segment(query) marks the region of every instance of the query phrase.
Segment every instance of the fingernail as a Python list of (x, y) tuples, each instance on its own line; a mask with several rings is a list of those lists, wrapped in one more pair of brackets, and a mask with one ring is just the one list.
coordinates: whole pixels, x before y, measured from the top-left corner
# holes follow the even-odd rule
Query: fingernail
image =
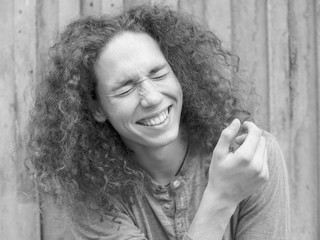
[(231, 124), (232, 127), (235, 127), (237, 124), (238, 119), (234, 119)]

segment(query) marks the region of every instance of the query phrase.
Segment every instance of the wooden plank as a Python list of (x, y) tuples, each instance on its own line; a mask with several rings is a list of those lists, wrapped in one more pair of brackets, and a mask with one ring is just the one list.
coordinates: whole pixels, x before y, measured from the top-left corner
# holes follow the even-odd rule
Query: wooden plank
[(91, 15), (100, 15), (102, 10), (102, 5), (101, 0), (82, 0), (81, 3), (81, 14), (82, 16)]
[(25, 154), (25, 144), (24, 132), (26, 128), (27, 118), (31, 102), (30, 89), (35, 78), (36, 66), (36, 55), (35, 51), (36, 47), (36, 1), (16, 0), (14, 2), (14, 28), (14, 55), (15, 63), (14, 68), (15, 74), (16, 110), (15, 119), (16, 127), (15, 125), (16, 151), (16, 159), (14, 159), (14, 164), (16, 172), (16, 207), (16, 217), (15, 230), (18, 234), (16, 240), (22, 237), (25, 239), (40, 239), (40, 226), (39, 207), (38, 194), (29, 174), (28, 175), (24, 164)]
[(205, 9), (205, 0), (180, 0), (178, 4), (179, 11), (188, 13), (194, 16), (194, 19), (200, 23), (204, 24), (206, 23), (205, 14), (204, 15)]
[(151, 0), (123, 0), (123, 7), (124, 11), (126, 11), (130, 9), (130, 8), (134, 8), (135, 6), (144, 5), (151, 5)]
[[(289, 173), (289, 181), (291, 185), (294, 181), (295, 177), (292, 173), (292, 169), (294, 168), (294, 164), (291, 151), (291, 140), (290, 136), (291, 126), (291, 99), (290, 90), (289, 67), (289, 57), (288, 44), (289, 40), (288, 27), (288, 0), (267, 0), (267, 14), (268, 64), (269, 112), (269, 131), (275, 136), (279, 143), (283, 152), (287, 165)], [(293, 211), (291, 206), (290, 212)]]
[(57, 38), (59, 30), (59, 21), (58, 16), (59, 16), (58, 12), (59, 6), (57, 1), (52, 0), (50, 1), (39, 1), (37, 5), (37, 10), (38, 8), (37, 15), (37, 50), (36, 48), (37, 54), (37, 78), (40, 78), (45, 71), (48, 60), (48, 53), (49, 47), (51, 47), (54, 43)]
[(194, 16), (195, 20), (207, 27), (212, 31), (222, 40), (222, 44), (224, 48), (231, 49), (231, 11), (230, 0), (226, 1), (227, 0), (217, 0), (213, 1), (203, 0), (184, 0), (179, 2), (178, 6), (180, 11), (188, 13)]
[(290, 98), (290, 92), (289, 85), (290, 87), (289, 75), (288, 40), (288, 0), (267, 0), (267, 7), (268, 55), (268, 66), (269, 88), (269, 117), (270, 131), (278, 140), (282, 148), (287, 163), (290, 167), (291, 163), (290, 146), (290, 125), (291, 127), (290, 110), (291, 105)]
[(174, 10), (178, 10), (178, 8), (179, 0), (151, 0), (151, 3), (152, 5), (167, 6)]
[(102, 13), (110, 15), (116, 15), (122, 12), (123, 10), (123, 0), (102, 0)]
[(200, 23), (205, 25), (217, 34), (223, 42), (223, 46), (230, 49), (231, 37), (231, 10), (230, 1), (220, 0), (211, 1), (205, 0), (186, 0), (178, 2), (178, 7), (180, 11), (188, 13), (194, 16), (195, 20)]
[(255, 121), (264, 129), (269, 130), (268, 114), (268, 101), (269, 103), (268, 94), (268, 80), (267, 39), (266, 6), (266, 1), (257, 0), (253, 1), (240, 0), (236, 1), (232, 1), (232, 47), (232, 51), (240, 57), (240, 74), (243, 75), (244, 80), (250, 84), (254, 84), (256, 91), (261, 97), (261, 102)]
[[(316, 76), (318, 89), (317, 90), (317, 102), (318, 106), (317, 109), (318, 117), (317, 121), (316, 121), (318, 125), (317, 130), (318, 128), (318, 138), (317, 142), (318, 150), (317, 156), (318, 162), (318, 174), (317, 172), (318, 178), (318, 207), (317, 211), (320, 213), (320, 162), (320, 132), (320, 1), (315, 0), (314, 3), (314, 7), (315, 11), (314, 14), (315, 22), (316, 42), (316, 58), (317, 66)], [(318, 227), (318, 239), (320, 239), (320, 230)], [(319, 214), (318, 215), (318, 223), (320, 223), (320, 214)]]
[(65, 27), (68, 23), (77, 18), (80, 16), (80, 0), (58, 0), (59, 12), (59, 28), (61, 29)]
[(289, 50), (290, 62), (290, 82), (292, 111), (291, 116), (291, 140), (292, 144), (291, 148), (294, 165), (291, 165), (290, 172), (294, 179), (294, 184), (291, 190), (292, 194), (293, 211), (292, 220), (292, 228), (294, 231), (292, 239), (307, 239), (314, 240), (318, 239), (318, 228), (319, 226), (317, 209), (318, 205), (318, 174), (317, 170), (318, 166), (318, 162), (317, 155), (319, 146), (317, 146), (317, 132), (314, 130), (318, 128), (317, 116), (317, 102), (318, 94), (317, 89), (315, 47), (315, 35), (314, 6), (312, 1), (297, 0), (293, 0), (289, 2), (289, 20), (290, 42)]
[(222, 41), (223, 42), (222, 46), (228, 49), (231, 49), (231, 41), (232, 35), (231, 22), (231, 1), (229, 0), (217, 0), (213, 1), (205, 0), (207, 1), (203, 1), (203, 7), (202, 5), (204, 16), (204, 22), (208, 25), (211, 30), (215, 32)]
[(9, 239), (7, 240), (19, 239), (20, 236), (17, 230), (19, 227), (17, 210), (16, 187), (17, 170), (15, 164), (17, 157), (15, 150), (16, 143), (15, 138), (15, 116), (16, 112), (15, 105), (15, 85), (14, 81), (15, 77), (14, 68), (14, 16), (14, 1), (0, 1), (0, 29), (1, 33), (0, 44), (0, 77), (1, 81), (0, 88), (0, 119), (1, 117), (0, 126), (1, 131), (0, 140), (0, 153), (1, 151), (0, 161), (0, 235), (2, 239)]
[[(46, 66), (48, 62), (48, 50), (54, 43), (59, 30), (59, 2), (54, 0), (50, 1), (39, 1), (37, 7), (38, 11), (37, 18), (37, 47), (36, 51), (37, 55), (37, 78), (41, 78), (41, 77), (46, 69)], [(54, 207), (53, 203), (47, 202), (42, 204), (42, 214), (41, 218), (42, 224), (42, 236), (43, 240), (54, 240), (58, 239), (65, 240), (73, 240), (74, 238), (72, 235), (65, 218), (63, 218), (63, 214), (59, 210)]]

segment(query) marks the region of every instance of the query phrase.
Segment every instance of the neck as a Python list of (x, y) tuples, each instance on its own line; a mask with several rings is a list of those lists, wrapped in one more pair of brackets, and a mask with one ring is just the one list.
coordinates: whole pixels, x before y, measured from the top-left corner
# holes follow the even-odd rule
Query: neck
[(184, 160), (186, 154), (188, 142), (184, 139), (178, 138), (177, 140), (168, 145), (158, 148), (142, 148), (134, 150), (136, 161), (140, 164), (143, 169), (149, 173), (153, 180), (160, 184), (165, 185), (169, 183), (177, 173), (181, 166)]

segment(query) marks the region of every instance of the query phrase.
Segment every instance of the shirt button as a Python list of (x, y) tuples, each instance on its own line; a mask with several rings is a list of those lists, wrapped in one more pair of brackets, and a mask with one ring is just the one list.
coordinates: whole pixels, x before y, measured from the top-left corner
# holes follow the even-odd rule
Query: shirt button
[(179, 221), (178, 223), (177, 221), (177, 226), (178, 228), (182, 228), (183, 224), (183, 223)]
[(175, 180), (172, 184), (174, 188), (178, 188), (180, 186), (180, 182), (181, 181)]
[(162, 206), (164, 206), (164, 208), (168, 210), (169, 208), (170, 210), (170, 203), (166, 203)]

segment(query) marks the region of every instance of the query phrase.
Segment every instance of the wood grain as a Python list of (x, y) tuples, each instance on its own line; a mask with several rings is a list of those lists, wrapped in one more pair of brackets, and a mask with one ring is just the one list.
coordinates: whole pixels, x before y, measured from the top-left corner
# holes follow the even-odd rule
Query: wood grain
[(53, 43), (55, 38), (68, 22), (80, 16), (106, 14), (116, 14), (140, 4), (155, 4), (168, 5), (177, 10), (193, 14), (199, 22), (206, 25), (222, 38), (224, 47), (232, 49), (241, 59), (240, 71), (247, 81), (255, 84), (256, 90), (262, 97), (261, 110), (258, 116), (258, 122), (278, 139), (286, 160), (290, 179), (292, 239), (304, 239), (313, 240), (320, 239), (319, 223), (320, 199), (320, 80), (320, 2), (315, 0), (188, 0), (47, 0), (15, 0), (11, 1), (0, 1), (0, 28), (1, 32), (0, 45), (0, 108), (0, 128), (1, 132), (0, 141), (1, 158), (0, 163), (0, 239), (13, 240), (23, 238), (29, 240), (43, 240), (63, 239), (74, 240), (63, 218), (63, 215), (50, 204), (44, 206), (44, 211), (40, 221), (38, 196), (32, 181), (25, 168), (24, 161), (26, 157), (24, 132), (26, 128), (28, 110), (33, 102), (32, 87), (40, 80), (48, 60), (48, 49)]
[[(318, 148), (317, 156), (318, 162), (317, 174), (318, 178), (318, 188), (317, 207), (314, 207), (314, 209), (318, 208), (318, 212), (320, 212), (320, 176), (319, 178), (320, 170), (320, 125), (319, 127), (320, 119), (320, 1), (314, 0), (314, 13), (315, 29), (316, 35), (315, 39), (316, 43), (315, 49), (317, 68), (316, 74), (317, 84), (317, 108), (316, 110), (318, 114), (317, 120), (318, 126), (318, 130), (317, 132), (318, 136), (317, 140), (316, 145)], [(318, 227), (318, 238), (316, 239), (320, 239), (320, 234), (319, 225)], [(318, 214), (318, 223), (320, 223), (320, 214)]]
[(81, 7), (81, 14), (82, 16), (91, 15), (97, 15), (101, 14), (102, 10), (102, 5), (101, 0), (83, 0), (79, 3), (81, 4), (80, 9)]
[(22, 235), (24, 239), (40, 239), (40, 227), (39, 206), (38, 195), (30, 176), (25, 169), (26, 150), (25, 149), (26, 142), (24, 137), (28, 119), (28, 114), (32, 100), (31, 95), (31, 87), (35, 80), (36, 76), (36, 5), (35, 1), (19, 0), (14, 0), (14, 57), (15, 61), (14, 68), (15, 96), (16, 105), (15, 123), (16, 157), (14, 163), (16, 174), (16, 184), (15, 191), (17, 204), (15, 209), (16, 213), (16, 222), (12, 223), (19, 225), (16, 229), (18, 236), (18, 240)]
[(80, 7), (81, 5), (80, 0), (67, 0), (69, 1), (63, 0), (56, 0), (58, 1), (58, 5), (59, 27), (61, 29), (66, 26), (69, 22), (79, 17), (80, 15)]
[(265, 7), (267, 1), (256, 0), (254, 1), (238, 0), (236, 1), (232, 1), (232, 51), (240, 57), (240, 65), (239, 72), (243, 77), (244, 80), (255, 87), (256, 91), (259, 96), (260, 105), (257, 111), (255, 119), (259, 126), (269, 131), (268, 109), (269, 108), (268, 73), (268, 61), (267, 26), (267, 19), (266, 17), (267, 11)]
[(122, 12), (123, 10), (123, 0), (102, 0), (102, 13), (108, 14), (111, 15), (116, 15)]
[(14, 1), (0, 1), (0, 30), (2, 34), (0, 40), (0, 77), (1, 81), (0, 90), (0, 119), (1, 117), (0, 126), (1, 131), (0, 140), (0, 150), (1, 154), (0, 159), (0, 235), (2, 238), (11, 240), (20, 238), (17, 230), (19, 226), (16, 209), (18, 204), (16, 196), (16, 191), (17, 185), (16, 181), (17, 175), (17, 170), (15, 164), (17, 158), (16, 149), (15, 129), (16, 107), (15, 85), (14, 52), (14, 18), (12, 17), (14, 14)]
[(317, 121), (317, 89), (315, 47), (315, 29), (313, 2), (301, 0), (293, 0), (289, 2), (289, 30), (290, 34), (289, 43), (289, 54), (290, 66), (289, 71), (290, 87), (290, 107), (291, 111), (290, 115), (291, 121), (290, 137), (291, 147), (291, 163), (289, 171), (290, 173), (292, 186), (291, 190), (293, 202), (292, 200), (292, 226), (297, 232), (291, 239), (317, 239), (318, 235), (318, 214), (314, 209), (318, 205), (318, 200), (314, 197), (319, 190), (317, 173), (318, 161), (317, 154), (319, 146), (316, 146), (317, 138), (317, 128), (319, 124)]

